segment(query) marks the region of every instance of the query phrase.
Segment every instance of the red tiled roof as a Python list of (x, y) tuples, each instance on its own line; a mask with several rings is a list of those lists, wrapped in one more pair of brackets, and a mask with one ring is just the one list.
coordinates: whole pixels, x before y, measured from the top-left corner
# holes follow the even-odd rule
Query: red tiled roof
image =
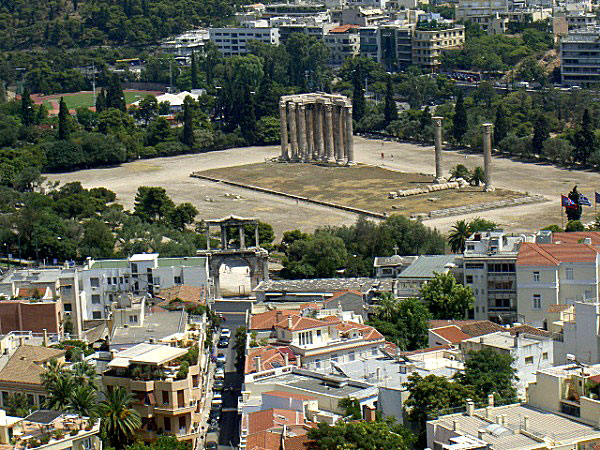
[(293, 410), (276, 409), (276, 408), (248, 413), (248, 434), (258, 433), (259, 432), (268, 430), (272, 428), (293, 425), (302, 425), (304, 422), (304, 413)]
[(280, 450), (281, 446), (281, 433), (273, 431), (264, 431), (256, 433), (246, 436), (246, 450)]
[(513, 327), (508, 330), (512, 336), (518, 333), (524, 333), (532, 335), (541, 336), (550, 336), (550, 332), (542, 330), (526, 324)]
[(354, 28), (360, 28), (360, 26), (359, 25), (351, 24), (347, 24), (345, 25), (339, 26), (330, 30), (330, 33), (344, 33)]
[(250, 330), (269, 330), (273, 328), (275, 324), (285, 319), (289, 316), (298, 314), (298, 311), (290, 310), (272, 310), (252, 315), (250, 319)]
[(591, 244), (595, 246), (600, 246), (600, 232), (596, 231), (583, 231), (581, 232), (557, 232), (552, 234), (552, 242), (555, 244), (569, 244), (582, 243), (583, 239), (587, 238), (591, 238)]
[(505, 331), (505, 328), (495, 323), (488, 320), (429, 320), (429, 329), (433, 329), (453, 325), (459, 327), (461, 331), (471, 337), (476, 337), (499, 331)]
[(524, 266), (555, 266), (563, 262), (591, 262), (595, 261), (600, 250), (592, 246), (584, 244), (545, 244), (523, 243), (520, 248), (517, 260), (517, 265)]
[[(256, 366), (257, 362), (256, 357), (260, 355), (261, 361), (261, 371), (270, 370), (279, 367), (283, 367), (285, 364), (285, 359), (283, 354), (288, 352), (284, 350), (284, 347), (280, 348), (269, 346), (261, 347), (249, 350), (245, 362), (245, 374), (257, 372), (257, 368)], [(288, 364), (292, 359), (293, 358), (288, 358)]]
[(431, 330), (434, 333), (450, 343), (451, 344), (457, 344), (461, 342), (466, 339), (470, 338), (470, 336), (463, 332), (458, 326), (454, 325), (448, 326)]
[(262, 395), (266, 395), (279, 397), (286, 398), (290, 398), (305, 401), (314, 400), (318, 399), (315, 397), (293, 393), (281, 391), (270, 391), (262, 393)]
[(420, 354), (433, 352), (447, 349), (451, 349), (453, 347), (449, 344), (445, 344), (447, 345), (436, 346), (407, 352), (400, 352), (401, 357), (402, 356), (410, 356)]
[(308, 450), (311, 441), (305, 433), (304, 435), (293, 436), (284, 438), (284, 446), (285, 450)]
[(335, 316), (327, 316), (320, 319), (321, 320), (326, 321), (333, 324), (336, 323), (340, 323), (341, 321), (341, 319), (339, 317)]
[(360, 331), (364, 340), (373, 340), (382, 339), (383, 335), (380, 333), (373, 327), (366, 325), (348, 321), (338, 324), (334, 326), (343, 333), (356, 329)]
[(287, 318), (275, 324), (275, 327), (286, 329), (288, 329), (291, 331), (298, 331), (315, 328), (326, 326), (328, 325), (328, 323), (318, 319), (303, 317), (296, 315), (291, 315), (291, 327), (289, 327), (289, 321)]

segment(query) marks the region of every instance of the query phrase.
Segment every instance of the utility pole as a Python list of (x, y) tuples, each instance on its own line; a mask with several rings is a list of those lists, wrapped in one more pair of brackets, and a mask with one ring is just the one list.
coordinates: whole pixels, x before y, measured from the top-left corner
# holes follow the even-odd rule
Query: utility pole
[(172, 91), (172, 84), (173, 86), (172, 77), (172, 62), (170, 59), (169, 64), (169, 75), (170, 79), (169, 92), (170, 94)]
[(92, 72), (93, 80), (92, 78), (93, 96), (93, 101), (94, 107), (96, 104), (96, 88), (95, 69), (95, 63), (93, 63), (92, 66)]

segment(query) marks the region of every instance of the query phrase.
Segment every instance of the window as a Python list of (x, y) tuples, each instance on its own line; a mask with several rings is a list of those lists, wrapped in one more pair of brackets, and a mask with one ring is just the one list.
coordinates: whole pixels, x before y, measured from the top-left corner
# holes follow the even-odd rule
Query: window
[(533, 272), (533, 281), (535, 282), (539, 282), (540, 280), (539, 272)]
[(373, 347), (371, 350), (371, 354), (372, 356), (376, 356), (378, 355), (378, 351), (377, 347)]
[(67, 312), (72, 312), (72, 304), (68, 303), (64, 303), (64, 311)]
[(35, 404), (34, 394), (27, 394), (27, 400), (29, 405), (32, 406)]
[(466, 275), (465, 279), (466, 283), (473, 283), (473, 275)]
[(167, 391), (162, 391), (162, 403), (165, 405), (169, 405), (169, 392)]
[(131, 270), (133, 274), (138, 273), (138, 267), (136, 263), (131, 263)]
[(300, 346), (301, 345), (313, 344), (312, 336), (312, 332), (310, 331), (306, 332), (303, 332), (299, 333)]
[(566, 271), (566, 279), (568, 280), (572, 280), (574, 279), (573, 268), (567, 268)]
[(533, 364), (533, 356), (529, 356), (525, 358), (525, 364)]
[(38, 395), (38, 404), (40, 407), (43, 406), (46, 397), (43, 395)]
[(338, 361), (338, 355), (339, 354), (335, 353), (331, 355), (331, 361), (335, 363), (339, 362)]
[(3, 391), (2, 392), (2, 401), (3, 407), (5, 407), (6, 408), (8, 404), (9, 394), (9, 392)]
[(548, 360), (548, 354), (549, 353), (546, 352), (542, 353), (542, 360)]
[(321, 330), (316, 330), (316, 336), (319, 337), (321, 336)]
[(315, 362), (315, 367), (318, 369), (322, 368), (321, 367), (321, 359), (316, 359)]
[(174, 284), (182, 284), (182, 277), (180, 276), (174, 276)]
[(99, 279), (97, 278), (90, 278), (90, 283), (91, 287), (99, 287)]
[(122, 276), (120, 277), (119, 278), (119, 283), (122, 284), (123, 284), (124, 280)]
[(107, 281), (106, 279), (108, 285), (111, 285), (112, 284), (112, 280), (111, 277), (107, 277)]
[(138, 316), (136, 315), (133, 315), (129, 316), (129, 323), (132, 324), (137, 324), (138, 322)]
[(355, 352), (353, 351), (349, 352), (348, 355), (349, 361), (355, 361)]
[(165, 417), (164, 420), (164, 431), (166, 432), (170, 432), (171, 430), (171, 422), (170, 417)]
[(116, 285), (117, 285), (117, 277), (113, 277), (113, 284)]
[(91, 298), (92, 302), (92, 304), (99, 304), (101, 303), (100, 299), (100, 295), (98, 294), (92, 294)]
[(183, 415), (179, 417), (179, 426), (180, 432), (184, 432), (186, 427), (186, 419), (185, 415)]
[(93, 311), (92, 316), (93, 319), (101, 319), (102, 317), (102, 313), (99, 311)]
[(541, 308), (541, 295), (537, 294), (534, 294), (533, 297), (533, 309), (538, 310), (542, 309)]

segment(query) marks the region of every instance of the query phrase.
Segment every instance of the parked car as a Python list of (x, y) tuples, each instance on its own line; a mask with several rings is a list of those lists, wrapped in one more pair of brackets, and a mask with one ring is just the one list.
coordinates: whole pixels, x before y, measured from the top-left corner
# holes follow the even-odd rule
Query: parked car
[(218, 448), (218, 444), (214, 441), (208, 441), (207, 443), (206, 441), (205, 448), (207, 450), (217, 450)]
[(222, 361), (217, 361), (216, 364), (216, 368), (219, 369), (224, 369), (225, 365), (226, 364)]
[(217, 356), (217, 363), (221, 362), (224, 363), (226, 362), (227, 358), (227, 356), (223, 353), (219, 353)]
[(224, 382), (221, 380), (216, 380), (213, 385), (213, 390), (215, 391), (219, 391), (223, 390), (224, 386)]
[(229, 338), (221, 338), (218, 342), (217, 347), (220, 348), (227, 348), (229, 345)]
[(217, 432), (219, 429), (219, 425), (217, 420), (211, 420), (208, 427), (208, 432)]
[(219, 422), (220, 420), (221, 414), (221, 410), (219, 409), (211, 409), (210, 413), (209, 418), (212, 423), (212, 421)]
[(225, 374), (224, 369), (225, 368), (218, 368), (215, 372), (215, 379), (224, 379)]
[(216, 409), (220, 410), (220, 409), (222, 406), (223, 400), (222, 402), (222, 397), (220, 393), (215, 393), (211, 402), (211, 406), (212, 410), (211, 411)]
[(221, 339), (225, 338), (229, 338), (228, 339), (231, 337), (231, 333), (230, 329), (226, 328), (222, 328), (221, 331), (220, 335)]

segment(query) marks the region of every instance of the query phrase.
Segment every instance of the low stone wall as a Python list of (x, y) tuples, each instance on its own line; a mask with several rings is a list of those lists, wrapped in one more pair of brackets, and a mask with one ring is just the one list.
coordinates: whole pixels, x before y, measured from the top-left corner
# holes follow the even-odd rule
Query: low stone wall
[(469, 186), (468, 182), (461, 178), (460, 178), (455, 181), (443, 183), (429, 185), (421, 187), (404, 190), (400, 190), (396, 192), (391, 192), (387, 195), (390, 199), (394, 199), (433, 192), (438, 191), (453, 189), (458, 189), (463, 188)]
[(383, 220), (387, 218), (386, 214), (379, 213), (324, 201), (309, 198), (257, 186), (230, 181), (203, 175), (196, 173), (192, 173), (190, 176), (192, 177), (233, 186), (279, 196), (297, 200), (350, 212), (362, 215), (369, 217)]
[(428, 213), (417, 214), (410, 217), (412, 218), (422, 220), (468, 214), (470, 213), (496, 209), (534, 203), (539, 203), (549, 201), (541, 195), (526, 195), (526, 196), (510, 199), (502, 200), (494, 202), (485, 203), (456, 207), (442, 209), (431, 211)]

